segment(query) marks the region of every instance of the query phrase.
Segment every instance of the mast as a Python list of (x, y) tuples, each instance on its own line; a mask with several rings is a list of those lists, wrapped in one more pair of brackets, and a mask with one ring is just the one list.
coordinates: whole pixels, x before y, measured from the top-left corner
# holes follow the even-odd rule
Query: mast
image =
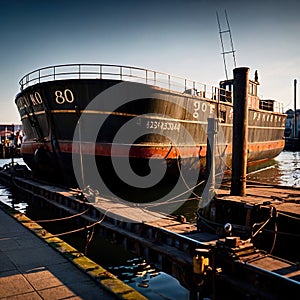
[[(228, 75), (226, 61), (226, 57), (224, 57), (228, 54), (232, 54), (233, 58), (234, 69), (235, 67), (236, 69), (236, 63), (235, 52), (233, 44), (232, 36), (227, 14), (226, 9), (225, 12), (225, 18), (227, 26), (228, 27), (224, 30), (222, 30), (218, 13), (216, 12), (217, 19), (219, 30), (220, 39), (221, 43), (222, 51), (221, 53), (223, 57), (224, 66), (225, 70), (226, 79), (228, 80)], [(225, 50), (223, 38), (223, 35), (227, 35), (227, 36), (230, 40), (230, 45), (231, 49), (227, 50)]]

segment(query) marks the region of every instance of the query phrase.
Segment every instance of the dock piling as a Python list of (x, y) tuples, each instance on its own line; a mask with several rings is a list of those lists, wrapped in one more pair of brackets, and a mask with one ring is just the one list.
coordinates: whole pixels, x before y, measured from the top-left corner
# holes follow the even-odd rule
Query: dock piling
[(248, 97), (249, 75), (249, 68), (245, 67), (241, 67), (239, 68), (235, 68), (233, 72), (234, 73), (233, 96), (233, 120), (232, 163), (231, 195), (242, 196), (246, 195), (246, 182), (247, 160), (248, 136)]
[(207, 157), (206, 155), (207, 163), (207, 167), (208, 185), (210, 186), (210, 190), (214, 193), (215, 187), (215, 151), (216, 135), (218, 131), (218, 120), (219, 119), (210, 117), (209, 119), (208, 117), (208, 132)]
[(215, 174), (215, 151), (216, 135), (218, 131), (218, 119), (213, 117), (210, 117), (206, 120), (208, 121), (207, 134), (207, 142), (206, 165), (206, 178), (207, 182), (202, 194), (202, 201), (203, 201), (202, 205), (208, 209), (209, 209), (209, 206), (207, 206), (212, 198), (214, 198), (215, 194), (215, 187), (216, 183)]

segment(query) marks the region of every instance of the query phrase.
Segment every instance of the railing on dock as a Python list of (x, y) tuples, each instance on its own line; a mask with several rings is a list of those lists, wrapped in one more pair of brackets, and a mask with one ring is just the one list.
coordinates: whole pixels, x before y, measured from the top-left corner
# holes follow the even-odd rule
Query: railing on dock
[(140, 68), (128, 66), (105, 64), (65, 64), (61, 65), (49, 66), (35, 70), (25, 75), (19, 82), (21, 91), (28, 87), (38, 83), (66, 79), (108, 79), (125, 81), (129, 81), (147, 84), (166, 89), (172, 91), (189, 94), (194, 96), (198, 96), (218, 101), (224, 99), (225, 91), (228, 99), (228, 91), (226, 91), (217, 87), (209, 86), (205, 84), (176, 76), (172, 76), (166, 73)]

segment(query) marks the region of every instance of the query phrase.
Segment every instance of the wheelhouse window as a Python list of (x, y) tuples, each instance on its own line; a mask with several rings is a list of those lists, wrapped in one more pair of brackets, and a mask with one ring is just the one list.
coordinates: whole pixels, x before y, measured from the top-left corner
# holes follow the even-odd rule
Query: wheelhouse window
[(248, 92), (250, 95), (257, 96), (257, 84), (252, 82), (250, 82), (249, 85), (249, 90)]

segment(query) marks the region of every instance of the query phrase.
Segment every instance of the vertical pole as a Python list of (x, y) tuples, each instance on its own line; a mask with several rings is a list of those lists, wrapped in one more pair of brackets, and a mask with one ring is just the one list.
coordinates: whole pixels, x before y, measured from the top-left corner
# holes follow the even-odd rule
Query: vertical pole
[(202, 194), (202, 199), (204, 200), (204, 204), (208, 204), (210, 201), (215, 195), (215, 143), (216, 135), (218, 131), (218, 119), (213, 117), (209, 117), (208, 120), (208, 126), (207, 133), (208, 137), (207, 142), (206, 165), (206, 175), (207, 181), (206, 185)]
[(296, 105), (297, 107), (296, 102), (296, 93), (297, 81), (298, 80), (294, 79), (294, 125), (293, 138), (296, 138), (298, 136), (297, 131), (297, 120)]
[(3, 158), (6, 158), (7, 148), (8, 148), (7, 145), (7, 137), (8, 139), (7, 134), (7, 125), (5, 128), (5, 132), (4, 147)]
[(4, 159), (5, 157), (5, 149), (6, 151), (5, 140), (4, 143), (2, 145), (2, 157), (0, 157)]
[(249, 75), (249, 68), (242, 67), (240, 68), (235, 68), (233, 72), (234, 73), (233, 96), (234, 105), (233, 106), (233, 130), (232, 153), (232, 170), (231, 191), (231, 195), (235, 195), (244, 196), (246, 192), (246, 183), (247, 161), (248, 137), (248, 97)]
[(215, 189), (215, 137), (217, 133), (218, 119), (209, 117), (208, 120), (208, 135), (207, 156), (207, 160), (208, 180), (208, 185), (213, 192)]
[(15, 128), (14, 124), (12, 124), (13, 140), (13, 144), (11, 148), (10, 146), (11, 155), (11, 159), (12, 169), (14, 166), (14, 154), (16, 150), (17, 141), (15, 144), (15, 137), (16, 139), (15, 132)]

